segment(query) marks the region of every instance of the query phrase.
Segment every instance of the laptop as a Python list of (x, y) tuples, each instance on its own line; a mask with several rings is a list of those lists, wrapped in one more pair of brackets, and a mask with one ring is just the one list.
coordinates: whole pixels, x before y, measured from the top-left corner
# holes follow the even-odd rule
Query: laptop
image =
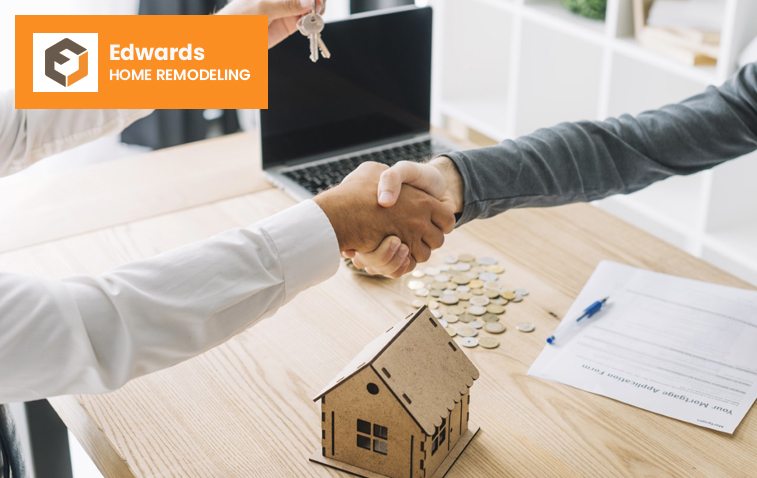
[(460, 147), (445, 138), (430, 134), (432, 21), (432, 8), (407, 7), (352, 16), (345, 20), (328, 23), (322, 34), (333, 57), (312, 63), (309, 58), (309, 43), (306, 37), (296, 33), (269, 51), (269, 109), (260, 111), (261, 142), (263, 169), (270, 182), (298, 200), (306, 200), (336, 184), (363, 162), (376, 161), (390, 166), (401, 160), (422, 161)]

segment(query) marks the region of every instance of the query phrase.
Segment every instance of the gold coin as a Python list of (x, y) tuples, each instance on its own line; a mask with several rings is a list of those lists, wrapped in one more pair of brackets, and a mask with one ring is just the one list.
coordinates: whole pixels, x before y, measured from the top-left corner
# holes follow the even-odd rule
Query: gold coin
[(456, 293), (458, 298), (461, 300), (470, 300), (472, 296), (473, 295), (469, 292), (460, 292)]
[(500, 292), (498, 290), (488, 289), (484, 291), (484, 294), (487, 298), (492, 299), (496, 298), (500, 296)]
[(459, 321), (464, 323), (468, 323), (475, 319), (476, 318), (467, 313), (462, 313), (464, 314), (459, 315)]
[(412, 306), (415, 308), (420, 308), (427, 304), (421, 299), (415, 299), (414, 301), (413, 299)]
[(458, 284), (454, 282), (450, 281), (449, 281), (445, 283), (445, 288), (454, 290), (455, 289), (458, 287)]
[(505, 332), (506, 328), (504, 325), (499, 322), (489, 322), (484, 325), (484, 330), (489, 333), (496, 334), (500, 334), (504, 332)]
[(456, 274), (456, 275), (452, 277), (452, 282), (453, 282), (459, 285), (463, 285), (467, 284), (471, 281), (470, 280), (466, 275), (462, 274)]
[(455, 323), (459, 320), (458, 316), (452, 314), (446, 313), (448, 314), (444, 314), (442, 318), (449, 324)]
[(504, 269), (502, 266), (498, 265), (491, 265), (486, 267), (486, 270), (491, 273), (500, 274), (504, 273)]
[[(465, 283), (472, 289), (479, 289), (483, 287), (483, 281), (479, 280), (480, 279), (476, 279)], [(467, 281), (467, 276), (466, 279)]]
[(428, 307), (431, 309), (438, 309), (439, 305), (439, 303), (438, 302), (434, 300), (430, 300), (428, 304)]
[(481, 296), (485, 294), (485, 291), (482, 289), (473, 289), (472, 288), (471, 293), (476, 296)]
[(488, 312), (487, 313), (480, 317), (480, 320), (487, 323), (492, 322), (498, 322), (500, 318), (499, 317), (499, 316)]
[(429, 285), (429, 287), (430, 289), (435, 290), (442, 290), (445, 288), (445, 284), (440, 282), (434, 282)]
[(470, 272), (477, 274), (475, 275), (478, 275), (483, 272), (486, 272), (486, 268), (482, 266), (476, 266), (472, 268), (471, 267)]
[(502, 297), (507, 300), (510, 300), (515, 299), (516, 295), (513, 291), (508, 291), (501, 293)]
[(457, 330), (457, 334), (464, 337), (472, 337), (477, 336), (478, 332), (475, 328), (471, 327), (462, 327)]
[(488, 337), (481, 337), (479, 340), (479, 345), (485, 348), (489, 349), (493, 349), (498, 347), (499, 346), (499, 342), (496, 338), (486, 336)]
[(452, 327), (446, 327), (445, 329), (451, 338), (457, 335), (457, 331)]
[(411, 290), (417, 290), (422, 288), (425, 286), (424, 282), (423, 282), (419, 280), (412, 280), (408, 282), (407, 287)]
[(451, 306), (446, 308), (446, 313), (458, 316), (463, 315), (465, 311), (462, 307), (456, 306)]
[(469, 254), (462, 254), (458, 256), (458, 261), (463, 262), (471, 262), (475, 261), (475, 257)]
[(505, 313), (505, 307), (497, 304), (488, 304), (490, 305), (486, 306), (486, 311), (493, 314), (501, 314)]

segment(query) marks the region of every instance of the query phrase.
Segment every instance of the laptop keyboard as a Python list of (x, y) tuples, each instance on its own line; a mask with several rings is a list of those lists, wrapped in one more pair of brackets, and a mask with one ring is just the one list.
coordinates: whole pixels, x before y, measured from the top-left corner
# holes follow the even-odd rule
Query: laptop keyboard
[(384, 150), (367, 153), (359, 154), (338, 160), (288, 171), (282, 174), (293, 180), (315, 195), (339, 183), (363, 162), (370, 161), (382, 163), (391, 166), (402, 160), (418, 162), (424, 161), (432, 157), (449, 151), (449, 148), (431, 140), (417, 142), (403, 145)]

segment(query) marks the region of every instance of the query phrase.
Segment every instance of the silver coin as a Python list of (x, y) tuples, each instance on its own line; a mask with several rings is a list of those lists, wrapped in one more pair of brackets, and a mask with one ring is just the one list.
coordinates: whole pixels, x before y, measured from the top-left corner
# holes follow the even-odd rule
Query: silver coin
[(529, 291), (525, 289), (515, 289), (515, 294), (518, 295), (522, 297), (528, 296), (529, 295)]
[(459, 342), (462, 346), (469, 348), (473, 348), (479, 345), (479, 341), (476, 338), (472, 337), (464, 337), (466, 338), (462, 338)]
[(421, 278), (425, 276), (425, 274), (423, 271), (419, 270), (414, 270), (413, 272), (412, 270), (411, 276), (415, 278)]
[(526, 323), (525, 322), (517, 324), (516, 328), (520, 331), (525, 333), (529, 333), (534, 331), (535, 330), (535, 326), (531, 323)]
[(516, 303), (521, 302), (523, 300), (522, 296), (516, 295), (515, 298), (514, 298), (509, 301)]
[(457, 323), (459, 319), (457, 315), (451, 314), (447, 313), (449, 314), (444, 314), (442, 318), (449, 324), (456, 323)]
[(483, 326), (483, 324), (477, 320), (475, 320), (468, 323), (468, 326), (472, 327), (476, 329), (481, 329)]
[(494, 303), (500, 305), (506, 305), (508, 301), (507, 300), (500, 297), (493, 299), (491, 299), (491, 303)]
[(480, 306), (471, 305), (467, 310), (467, 314), (468, 313), (475, 316), (480, 316), (486, 313), (486, 309), (484, 307)]
[(422, 288), (414, 291), (415, 295), (421, 297), (427, 297), (429, 294), (429, 289), (426, 288)]
[(466, 285), (458, 285), (455, 290), (456, 292), (467, 293), (471, 291), (470, 287)]
[(498, 315), (491, 313), (488, 312), (482, 316), (478, 319), (476, 320), (480, 320), (487, 323), (492, 322), (497, 322), (501, 319)]
[(435, 282), (443, 283), (447, 283), (450, 279), (449, 275), (445, 274), (439, 274), (434, 277)]
[(457, 271), (462, 272), (466, 272), (470, 270), (471, 269), (471, 265), (469, 263), (465, 262), (460, 262), (456, 264), (455, 263), (454, 269)]
[(485, 266), (497, 264), (498, 260), (492, 257), (482, 257), (478, 259), (478, 264), (485, 265)]
[(434, 317), (438, 319), (442, 317), (442, 313), (440, 310), (436, 309), (437, 310), (431, 310), (431, 312), (434, 316)]
[(450, 266), (446, 264), (445, 264), (438, 266), (438, 269), (442, 272), (446, 272), (450, 271)]
[(470, 279), (473, 280), (478, 278), (478, 274), (473, 272), (467, 272), (463, 274)]
[(444, 262), (448, 264), (456, 264), (458, 261), (458, 257), (454, 255), (444, 256)]
[(424, 288), (425, 284), (423, 281), (417, 280), (412, 280), (408, 282), (407, 287), (411, 290), (417, 290), (423, 288)]
[(449, 323), (442, 317), (443, 318), (438, 318), (438, 322), (445, 328), (449, 326)]
[(427, 304), (421, 299), (415, 299), (414, 301), (413, 299), (412, 305), (414, 308), (418, 308), (422, 307)]
[(428, 267), (424, 269), (424, 273), (428, 276), (432, 276), (432, 277), (440, 274), (440, 270), (438, 268), (432, 267)]
[(490, 299), (484, 296), (473, 296), (469, 298), (471, 305), (481, 306), (485, 306), (489, 304), (490, 300)]
[(497, 281), (499, 277), (498, 276), (497, 274), (489, 272), (483, 272), (479, 274), (478, 278), (483, 281), (486, 282), (490, 282)]
[(442, 292), (439, 290), (433, 289), (431, 290), (430, 291), (430, 295), (437, 298), (441, 296)]
[(446, 305), (453, 305), (458, 304), (459, 300), (457, 296), (452, 294), (443, 294), (439, 297), (439, 301)]

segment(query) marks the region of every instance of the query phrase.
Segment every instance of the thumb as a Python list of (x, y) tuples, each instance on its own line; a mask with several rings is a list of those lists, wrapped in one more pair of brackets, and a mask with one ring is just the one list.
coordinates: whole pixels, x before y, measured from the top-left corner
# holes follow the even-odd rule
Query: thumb
[(402, 184), (407, 184), (421, 190), (438, 199), (444, 193), (446, 185), (442, 174), (433, 166), (426, 164), (422, 164), (406, 161), (401, 161), (382, 173), (378, 187), (378, 201), (381, 206), (386, 207), (390, 207), (395, 204), (399, 196)]
[(260, 15), (268, 15), (269, 23), (274, 20), (280, 18), (300, 15), (310, 11), (312, 2), (312, 0), (263, 0), (260, 4)]

